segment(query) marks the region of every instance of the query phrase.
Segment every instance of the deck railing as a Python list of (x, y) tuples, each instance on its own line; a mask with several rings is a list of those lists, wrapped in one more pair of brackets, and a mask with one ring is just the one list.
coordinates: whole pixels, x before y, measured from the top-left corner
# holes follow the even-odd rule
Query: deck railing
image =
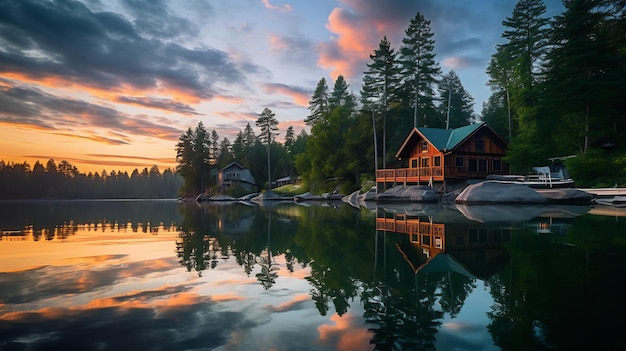
[(443, 167), (431, 167), (429, 168), (408, 168), (388, 169), (378, 170), (376, 173), (377, 182), (426, 182), (430, 180), (443, 180)]

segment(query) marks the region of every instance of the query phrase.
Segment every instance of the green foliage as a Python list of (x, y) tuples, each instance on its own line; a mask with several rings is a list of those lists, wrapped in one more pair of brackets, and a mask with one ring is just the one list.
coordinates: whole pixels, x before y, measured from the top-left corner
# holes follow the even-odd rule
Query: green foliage
[(189, 129), (179, 137), (179, 141), (176, 146), (176, 160), (178, 164), (176, 170), (182, 176), (185, 181), (183, 192), (184, 195), (192, 196), (203, 192), (208, 184), (210, 164), (211, 162), (210, 139), (210, 135), (206, 130), (202, 122), (199, 122), (195, 130)]
[(570, 174), (575, 181), (577, 186), (584, 187), (601, 187), (626, 186), (626, 151), (624, 150), (611, 152), (602, 150), (591, 150), (585, 154), (580, 154), (573, 158), (566, 160), (566, 166)]

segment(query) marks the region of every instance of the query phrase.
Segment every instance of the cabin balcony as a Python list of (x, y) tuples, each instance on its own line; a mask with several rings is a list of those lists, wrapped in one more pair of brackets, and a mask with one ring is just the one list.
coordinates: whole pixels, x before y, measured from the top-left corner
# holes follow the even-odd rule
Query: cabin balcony
[(430, 167), (426, 168), (410, 168), (388, 169), (384, 169), (376, 171), (376, 183), (413, 183), (418, 184), (423, 183), (427, 183), (431, 181), (444, 181), (444, 171), (443, 167)]

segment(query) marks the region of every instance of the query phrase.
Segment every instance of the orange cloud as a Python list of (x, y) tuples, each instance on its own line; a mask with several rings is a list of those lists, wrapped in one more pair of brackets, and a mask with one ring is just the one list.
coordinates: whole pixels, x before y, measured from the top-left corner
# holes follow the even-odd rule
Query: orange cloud
[(300, 294), (295, 296), (289, 301), (283, 303), (276, 306), (266, 305), (264, 308), (269, 311), (274, 312), (285, 312), (297, 309), (304, 303), (311, 300), (310, 295), (306, 294)]
[(118, 102), (118, 95), (143, 96), (154, 95), (167, 97), (174, 101), (187, 104), (197, 104), (207, 97), (198, 96), (197, 92), (185, 87), (181, 87), (174, 83), (162, 81), (157, 82), (157, 87), (153, 88), (144, 89), (125, 83), (115, 86), (110, 86), (102, 87), (95, 85), (86, 84), (69, 79), (62, 76), (50, 75), (42, 75), (32, 76), (27, 74), (16, 72), (3, 72), (3, 78), (11, 79), (17, 81), (57, 90), (61, 89), (72, 92), (78, 91), (89, 94), (94, 97), (114, 102)]
[(360, 350), (373, 349), (373, 345), (370, 345), (370, 341), (372, 336), (365, 327), (358, 328), (354, 326), (359, 323), (355, 315), (348, 313), (340, 317), (336, 313), (331, 317), (331, 321), (335, 322), (335, 325), (324, 324), (317, 328), (320, 335), (321, 342), (325, 345), (333, 345), (338, 350)]
[(335, 35), (330, 42), (323, 43), (318, 47), (320, 55), (317, 64), (324, 69), (332, 69), (330, 76), (335, 80), (340, 74), (347, 78), (356, 78), (365, 70), (365, 64), (369, 59), (369, 55), (373, 54), (379, 43), (386, 35), (391, 42), (395, 39), (392, 35), (399, 35), (406, 24), (398, 21), (394, 16), (380, 16), (379, 6), (368, 2), (346, 2), (350, 9), (336, 7), (330, 14), (325, 28)]

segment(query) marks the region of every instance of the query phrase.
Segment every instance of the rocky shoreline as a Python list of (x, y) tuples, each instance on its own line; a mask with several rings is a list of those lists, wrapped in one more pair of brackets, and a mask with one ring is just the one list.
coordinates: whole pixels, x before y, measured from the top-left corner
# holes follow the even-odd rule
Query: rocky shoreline
[(496, 181), (484, 181), (479, 183), (471, 184), (459, 191), (442, 194), (438, 192), (434, 188), (422, 185), (396, 186), (377, 194), (375, 187), (364, 193), (357, 191), (347, 196), (336, 193), (328, 193), (317, 195), (306, 193), (293, 196), (281, 196), (273, 192), (255, 193), (239, 198), (224, 195), (206, 196), (199, 196), (194, 199), (198, 202), (229, 202), (246, 201), (259, 203), (269, 201), (293, 201), (297, 202), (316, 201), (328, 201), (339, 200), (357, 206), (370, 202), (383, 203), (408, 202), (429, 203), (452, 203), (468, 205), (475, 204), (490, 204), (494, 205), (503, 204), (574, 204), (578, 205), (593, 204), (595, 196), (579, 189), (573, 188), (543, 189), (535, 189), (525, 185)]

